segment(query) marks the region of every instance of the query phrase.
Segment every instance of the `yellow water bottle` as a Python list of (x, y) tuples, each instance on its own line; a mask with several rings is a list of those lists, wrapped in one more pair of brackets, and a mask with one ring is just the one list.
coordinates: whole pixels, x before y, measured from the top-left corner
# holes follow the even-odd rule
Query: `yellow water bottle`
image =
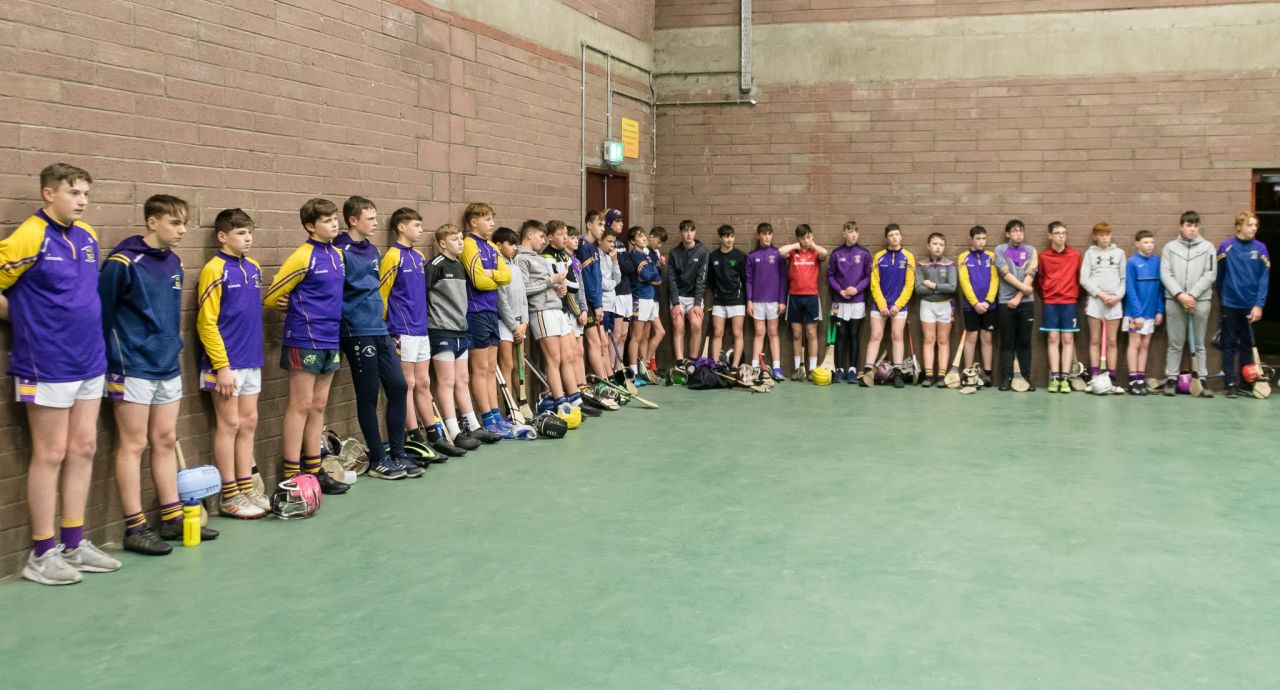
[(201, 524), (200, 520), (201, 508), (199, 501), (189, 501), (183, 504), (183, 544), (188, 547), (197, 546), (201, 543)]

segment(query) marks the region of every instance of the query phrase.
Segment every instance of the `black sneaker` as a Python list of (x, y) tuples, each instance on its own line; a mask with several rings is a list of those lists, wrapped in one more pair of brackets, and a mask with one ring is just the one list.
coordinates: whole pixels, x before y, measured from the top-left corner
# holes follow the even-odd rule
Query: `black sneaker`
[[(180, 519), (169, 522), (162, 522), (159, 526), (157, 531), (160, 538), (167, 541), (174, 541), (183, 539), (183, 521)], [(207, 526), (201, 526), (201, 541), (208, 541), (215, 540), (219, 535), (218, 531)]]
[(466, 455), (467, 451), (450, 443), (444, 437), (430, 443), (430, 447), (438, 453), (441, 458), (437, 461), (444, 462), (444, 457), (460, 457)]
[(932, 388), (935, 384), (935, 378), (927, 374), (923, 376), (921, 381), (919, 385), (924, 388)]
[(458, 448), (467, 451), (472, 451), (477, 449), (483, 444), (478, 439), (470, 437), (468, 432), (461, 432), (454, 436), (452, 444)]
[(1168, 378), (1163, 387), (1163, 395), (1169, 397), (1174, 397), (1177, 393), (1177, 380), (1174, 378)]
[(125, 550), (145, 555), (154, 556), (169, 555), (172, 551), (172, 546), (165, 541), (149, 526), (140, 531), (124, 537), (123, 546)]
[(905, 387), (905, 383), (901, 369), (895, 367), (893, 371), (892, 382), (893, 387), (900, 389)]
[(1003, 392), (1007, 392), (1012, 390), (1010, 385), (1007, 381), (1001, 383), (998, 388), (998, 390)]
[(367, 472), (369, 476), (376, 478), (387, 480), (397, 480), (402, 479), (405, 475), (405, 469), (397, 462), (388, 456), (383, 456), (371, 462)]
[(325, 472), (322, 471), (317, 473), (312, 473), (319, 483), (322, 493), (326, 495), (339, 495), (347, 493), (350, 489), (350, 485), (332, 478)]
[[(404, 473), (404, 476), (411, 478), (421, 478), (425, 473), (425, 469), (416, 462), (413, 456), (405, 454), (392, 458), (392, 461), (397, 463)], [(430, 464), (428, 460), (425, 464)]]
[(582, 415), (589, 417), (598, 417), (602, 416), (603, 412), (596, 408), (590, 406), (585, 403), (577, 407), (582, 411)]
[[(1234, 399), (1239, 397), (1239, 388), (1233, 383), (1227, 385), (1225, 389), (1226, 398)], [(1210, 397), (1206, 395), (1208, 392), (1207, 388), (1202, 392), (1202, 397)]]
[(455, 441), (463, 435), (468, 437), (475, 441), (485, 444), (495, 444), (502, 440), (502, 436), (484, 429), (479, 429), (475, 430), (470, 430), (459, 436)]
[(405, 446), (405, 455), (418, 466), (425, 468), (431, 464), (440, 463), (446, 460), (444, 456), (437, 452), (429, 445), (413, 441), (406, 441)]

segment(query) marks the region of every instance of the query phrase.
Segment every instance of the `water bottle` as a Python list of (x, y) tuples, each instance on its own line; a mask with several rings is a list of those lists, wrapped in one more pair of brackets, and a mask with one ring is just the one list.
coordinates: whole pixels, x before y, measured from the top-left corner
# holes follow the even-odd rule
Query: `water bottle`
[(183, 508), (183, 545), (189, 547), (198, 546), (201, 541), (201, 523), (200, 521), (201, 509), (200, 501), (192, 500), (184, 503)]

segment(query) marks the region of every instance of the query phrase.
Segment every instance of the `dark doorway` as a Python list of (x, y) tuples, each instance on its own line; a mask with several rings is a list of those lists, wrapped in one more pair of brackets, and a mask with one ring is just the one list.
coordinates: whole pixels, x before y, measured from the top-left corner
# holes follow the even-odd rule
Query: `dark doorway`
[[(1259, 230), (1257, 239), (1265, 244), (1274, 261), (1280, 246), (1280, 170), (1259, 170), (1254, 172), (1254, 212), (1259, 216)], [(1269, 361), (1280, 359), (1280, 305), (1276, 302), (1280, 297), (1280, 273), (1273, 269), (1270, 274), (1267, 306), (1264, 310), (1262, 321), (1255, 326), (1258, 347), (1262, 356)]]
[[(588, 211), (593, 210), (604, 211), (612, 207), (622, 212), (624, 223), (628, 227), (634, 224), (629, 212), (629, 182), (628, 173), (606, 169), (586, 168), (586, 206)], [(578, 219), (580, 223), (584, 219)]]

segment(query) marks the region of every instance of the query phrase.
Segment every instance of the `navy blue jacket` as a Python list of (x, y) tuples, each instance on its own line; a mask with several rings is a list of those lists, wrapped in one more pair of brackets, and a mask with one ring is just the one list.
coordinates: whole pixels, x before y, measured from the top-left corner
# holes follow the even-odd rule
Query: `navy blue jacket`
[(141, 236), (135, 235), (124, 240), (113, 250), (105, 262), (98, 282), (109, 373), (155, 381), (172, 379), (181, 373), (179, 357), (182, 347), (180, 332), (180, 311), (184, 274), (180, 258), (168, 248), (156, 249), (146, 244)]
[(343, 291), (342, 315), (340, 333), (341, 337), (387, 335), (388, 331), (383, 315), (384, 306), (380, 292), (380, 271), (381, 255), (376, 246), (368, 240), (357, 242), (344, 231), (334, 241), (334, 246), (342, 250), (344, 256), (345, 272)]

